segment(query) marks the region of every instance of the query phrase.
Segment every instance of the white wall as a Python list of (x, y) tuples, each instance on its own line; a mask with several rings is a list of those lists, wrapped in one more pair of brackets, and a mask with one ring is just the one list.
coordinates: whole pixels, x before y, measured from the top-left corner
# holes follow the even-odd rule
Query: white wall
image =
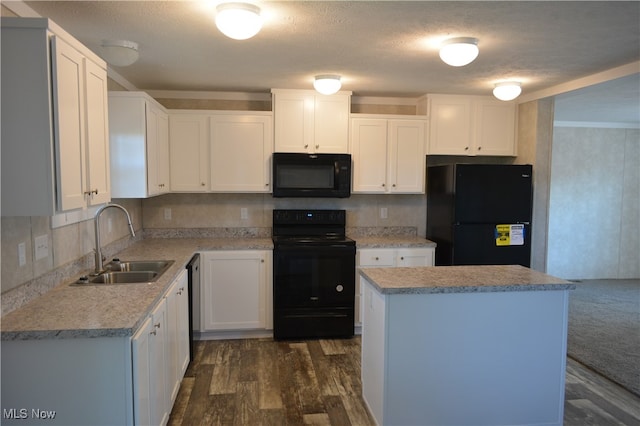
[(549, 274), (567, 279), (640, 278), (640, 129), (579, 128), (555, 127), (553, 139), (549, 215), (547, 270)]

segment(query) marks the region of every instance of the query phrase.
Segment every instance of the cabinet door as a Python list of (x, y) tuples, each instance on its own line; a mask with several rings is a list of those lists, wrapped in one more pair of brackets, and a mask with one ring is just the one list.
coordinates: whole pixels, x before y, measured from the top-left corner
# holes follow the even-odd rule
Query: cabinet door
[(157, 150), (156, 154), (157, 162), (157, 182), (160, 193), (167, 193), (170, 189), (170, 181), (169, 134), (168, 115), (162, 111), (158, 111), (157, 116)]
[(337, 95), (316, 95), (314, 106), (314, 134), (312, 152), (321, 153), (348, 153), (349, 125), (350, 95)]
[(153, 327), (152, 319), (148, 318), (137, 332), (132, 339), (132, 351), (133, 391), (134, 403), (133, 401), (134, 417), (134, 424), (139, 425), (152, 425), (151, 410), (150, 364), (150, 339)]
[(147, 192), (149, 196), (161, 194), (160, 179), (160, 173), (161, 173), (158, 161), (158, 150), (160, 149), (159, 132), (159, 110), (148, 103), (146, 103), (146, 153), (147, 175)]
[(469, 155), (472, 147), (472, 140), (471, 125), (472, 113), (471, 111), (472, 105), (470, 97), (450, 95), (431, 95), (429, 98), (429, 114), (430, 120), (429, 143), (428, 154), (453, 155)]
[(434, 257), (435, 251), (431, 248), (409, 248), (407, 249), (398, 249), (396, 252), (396, 266), (401, 267), (434, 266)]
[(175, 400), (179, 388), (180, 380), (178, 372), (178, 303), (179, 299), (178, 290), (179, 284), (176, 280), (165, 294), (166, 312), (166, 321), (167, 325), (166, 330), (166, 358), (167, 380), (166, 387), (168, 394), (170, 403)]
[(168, 374), (167, 389), (169, 393), (170, 407), (176, 397), (183, 377), (189, 362), (189, 335), (188, 312), (188, 277), (185, 269), (171, 286), (165, 295), (166, 302), (167, 330), (167, 370)]
[(272, 138), (272, 117), (263, 115), (239, 114), (222, 114), (210, 116), (210, 136), (211, 190), (225, 192), (270, 192), (270, 158), (273, 151)]
[(102, 204), (110, 201), (111, 197), (110, 186), (110, 163), (108, 131), (107, 75), (105, 70), (89, 60), (85, 60), (86, 100), (86, 119), (88, 184), (87, 188), (90, 193), (88, 199), (90, 205)]
[(266, 297), (265, 293), (266, 285), (266, 261), (267, 257), (265, 251), (246, 251), (230, 251), (208, 252), (203, 254), (203, 283), (201, 283), (201, 327), (203, 331), (214, 330), (261, 329), (266, 327), (265, 305)]
[(189, 299), (188, 276), (186, 270), (180, 276), (177, 281), (178, 285), (177, 290), (178, 301), (177, 302), (177, 338), (178, 384), (178, 388), (183, 377), (186, 371), (190, 361), (189, 310)]
[(352, 192), (357, 193), (383, 193), (386, 191), (387, 173), (387, 120), (383, 119), (357, 118), (351, 119), (351, 151), (353, 163), (353, 185)]
[(492, 99), (482, 99), (475, 102), (475, 109), (476, 141), (475, 145), (476, 155), (505, 155), (510, 156), (516, 154), (515, 149), (515, 114), (516, 108), (514, 103), (501, 101)]
[(57, 169), (58, 209), (62, 211), (86, 207), (85, 194), (89, 190), (86, 182), (85, 121), (84, 70), (84, 56), (64, 41), (57, 37), (52, 37), (53, 55), (53, 92), (55, 132), (55, 138)]
[(421, 120), (389, 120), (388, 127), (389, 152), (388, 156), (389, 166), (388, 191), (394, 193), (424, 193), (426, 160), (424, 151), (426, 122)]
[(279, 92), (274, 94), (274, 109), (275, 152), (313, 152), (315, 96), (311, 93), (297, 92)]
[(166, 305), (164, 299), (151, 314), (152, 322), (152, 327), (149, 345), (149, 361), (151, 400), (150, 399), (151, 424), (156, 425), (163, 425), (167, 423), (169, 412), (168, 394), (167, 389), (167, 374), (166, 313)]
[(204, 192), (209, 190), (209, 152), (208, 148), (209, 138), (208, 116), (203, 114), (178, 114), (170, 113), (169, 118), (170, 171), (171, 191), (198, 192)]

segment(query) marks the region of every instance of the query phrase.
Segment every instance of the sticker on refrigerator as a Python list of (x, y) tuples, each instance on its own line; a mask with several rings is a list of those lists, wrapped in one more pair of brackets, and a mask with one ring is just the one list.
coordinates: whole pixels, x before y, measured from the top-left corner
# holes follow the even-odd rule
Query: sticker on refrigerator
[(496, 246), (515, 246), (524, 245), (525, 231), (525, 224), (497, 224), (495, 230), (495, 234)]

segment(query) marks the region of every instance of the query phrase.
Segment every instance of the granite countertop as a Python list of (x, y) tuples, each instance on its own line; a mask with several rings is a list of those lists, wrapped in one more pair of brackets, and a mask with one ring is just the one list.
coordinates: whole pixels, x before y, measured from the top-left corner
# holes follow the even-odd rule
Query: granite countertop
[(365, 268), (359, 269), (359, 274), (365, 278), (380, 292), (384, 294), (423, 294), (446, 293), (495, 292), (524, 291), (565, 290), (575, 289), (575, 284), (519, 265), (485, 265), (481, 266), (445, 266), (423, 267), (379, 268)]
[[(113, 337), (133, 335), (189, 261), (195, 252), (211, 250), (273, 250), (272, 238), (231, 238), (155, 238), (143, 239), (113, 256), (125, 260), (174, 260), (174, 264), (154, 283), (72, 286), (80, 275), (62, 278), (63, 282), (50, 291), (2, 317), (1, 340), (28, 340), (56, 338)], [(412, 236), (356, 236), (357, 248), (435, 247), (435, 243), (423, 238)]]
[(354, 236), (350, 238), (355, 239), (357, 248), (436, 248), (436, 243), (423, 237), (414, 236), (392, 235), (387, 236)]
[(196, 251), (219, 250), (232, 250), (241, 249), (270, 250), (274, 247), (270, 238), (223, 238), (187, 239), (148, 239), (138, 242), (114, 256), (126, 260), (175, 260), (174, 264), (155, 282), (130, 284), (72, 286), (79, 276), (72, 278), (22, 307), (2, 317), (1, 340), (29, 340), (55, 338), (105, 337), (132, 336), (183, 269)]

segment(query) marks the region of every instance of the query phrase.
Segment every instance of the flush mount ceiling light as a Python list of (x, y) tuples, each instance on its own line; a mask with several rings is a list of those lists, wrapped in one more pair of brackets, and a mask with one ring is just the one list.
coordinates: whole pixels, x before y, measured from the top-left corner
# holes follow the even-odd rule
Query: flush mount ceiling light
[(472, 62), (477, 57), (479, 52), (478, 43), (479, 39), (468, 37), (459, 37), (446, 40), (442, 43), (439, 54), (442, 60), (449, 65), (458, 67), (466, 65)]
[(260, 7), (249, 3), (234, 2), (224, 3), (217, 6), (216, 11), (217, 11), (215, 21), (218, 28), (223, 34), (230, 38), (238, 40), (244, 40), (255, 36), (260, 30), (262, 26), (262, 18), (260, 14)]
[(506, 82), (502, 82), (495, 84), (493, 91), (493, 95), (498, 99), (504, 101), (509, 101), (514, 99), (518, 97), (522, 91), (520, 82), (512, 81), (508, 81)]
[(326, 95), (330, 95), (335, 93), (339, 91), (341, 87), (340, 75), (319, 75), (315, 77), (314, 84), (314, 88), (320, 93)]
[(138, 44), (134, 42), (125, 40), (103, 40), (101, 44), (103, 59), (111, 65), (123, 67), (124, 66), (128, 66), (136, 62), (139, 59)]

